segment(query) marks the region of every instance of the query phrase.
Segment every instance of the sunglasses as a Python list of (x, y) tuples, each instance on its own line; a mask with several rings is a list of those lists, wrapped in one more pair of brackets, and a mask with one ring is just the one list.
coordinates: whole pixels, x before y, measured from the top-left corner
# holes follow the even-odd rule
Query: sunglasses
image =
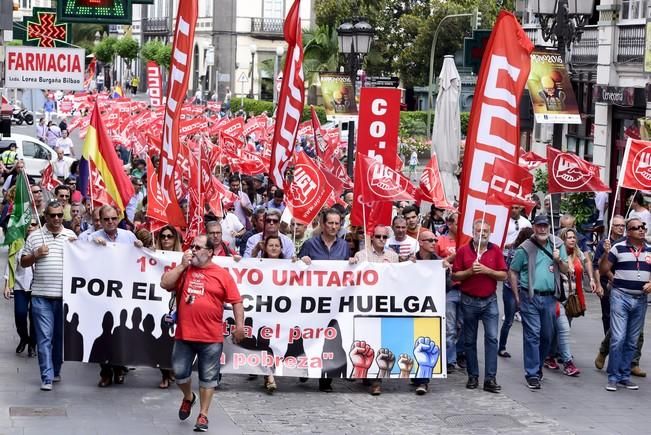
[(421, 239), (420, 241), (432, 243), (437, 241), (437, 239), (433, 238), (428, 238), (426, 239)]
[(376, 239), (381, 240), (379, 239), (386, 240), (390, 237), (386, 235), (374, 235), (373, 237)]
[(63, 217), (63, 213), (50, 213), (47, 215), (51, 218), (61, 218)]
[(30, 226), (34, 227), (38, 226), (38, 223), (37, 222), (33, 222), (29, 224), (31, 225)]
[(279, 223), (280, 220), (278, 219), (270, 219), (269, 218), (265, 219), (265, 222), (268, 223), (272, 223), (276, 224)]
[(195, 245), (191, 245), (190, 248), (192, 250), (197, 250), (206, 249), (206, 247)]
[(34, 190), (30, 191), (34, 194), (37, 193), (42, 193), (42, 190), (38, 189), (40, 190)]
[(641, 230), (646, 230), (646, 225), (638, 225), (640, 226), (636, 226), (627, 228), (628, 231), (635, 231), (643, 229)]
[(109, 217), (103, 218), (103, 221), (106, 222), (117, 221), (118, 219), (117, 215), (116, 217)]
[(174, 237), (174, 235), (172, 234), (161, 234), (161, 239), (173, 239)]
[(70, 195), (58, 195), (59, 198), (70, 198)]

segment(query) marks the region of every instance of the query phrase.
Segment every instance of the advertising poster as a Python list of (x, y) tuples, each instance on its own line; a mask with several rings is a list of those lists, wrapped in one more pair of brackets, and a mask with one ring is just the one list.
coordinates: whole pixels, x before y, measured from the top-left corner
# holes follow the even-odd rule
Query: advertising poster
[(343, 73), (320, 73), (321, 91), (325, 109), (327, 116), (345, 116), (358, 115), (357, 107), (353, 92), (353, 88), (349, 76)]
[(561, 55), (557, 52), (547, 51), (534, 51), (531, 55), (531, 69), (527, 83), (527, 87), (530, 92), (536, 123), (559, 124), (581, 124), (581, 119), (577, 103), (566, 67)]

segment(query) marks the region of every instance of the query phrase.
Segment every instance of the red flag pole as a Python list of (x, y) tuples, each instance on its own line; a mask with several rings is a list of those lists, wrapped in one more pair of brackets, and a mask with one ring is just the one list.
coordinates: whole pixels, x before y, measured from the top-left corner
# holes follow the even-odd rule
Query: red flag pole
[(616, 190), (614, 198), (610, 221), (609, 222), (609, 228), (607, 237), (610, 239), (611, 232), (612, 226), (611, 224), (614, 217), (615, 211), (620, 189), (620, 184), (624, 178), (624, 176), (627, 165), (630, 149), (632, 141), (631, 138), (628, 138), (623, 157), (620, 172), (618, 179)]
[[(552, 230), (552, 236), (556, 235), (555, 234), (554, 222), (553, 217), (553, 193), (550, 193), (550, 215), (549, 217)], [(552, 239), (553, 241), (553, 236)]]

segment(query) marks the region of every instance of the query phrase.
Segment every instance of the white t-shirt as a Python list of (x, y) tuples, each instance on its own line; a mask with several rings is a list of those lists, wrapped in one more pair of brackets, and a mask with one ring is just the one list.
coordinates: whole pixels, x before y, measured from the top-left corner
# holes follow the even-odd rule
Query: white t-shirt
[(598, 221), (599, 220), (603, 221), (605, 218), (605, 212), (607, 205), (608, 197), (608, 193), (606, 192), (597, 192), (595, 196), (595, 201), (596, 207), (599, 213), (598, 217)]
[(509, 245), (514, 243), (521, 229), (526, 228), (531, 228), (532, 226), (530, 222), (526, 217), (520, 216), (517, 221), (509, 217), (509, 222), (505, 244), (505, 245)]
[(64, 138), (62, 137), (57, 139), (56, 143), (56, 147), (62, 149), (64, 153), (64, 155), (69, 156), (71, 155), (71, 150), (73, 146), (73, 143), (70, 137)]
[(389, 238), (386, 245), (387, 248), (391, 249), (395, 252), (401, 257), (406, 257), (416, 253), (419, 249), (418, 241), (410, 236), (406, 236), (404, 240), (400, 241), (396, 240), (394, 235), (393, 237)]
[(232, 233), (241, 231), (244, 227), (240, 221), (237, 216), (232, 213), (227, 213), (225, 217), (221, 220), (222, 236), (222, 241), (229, 243), (227, 244), (235, 250), (235, 237), (233, 237)]
[(416, 151), (412, 152), (410, 157), (409, 164), (411, 166), (416, 166), (418, 163), (418, 157)]

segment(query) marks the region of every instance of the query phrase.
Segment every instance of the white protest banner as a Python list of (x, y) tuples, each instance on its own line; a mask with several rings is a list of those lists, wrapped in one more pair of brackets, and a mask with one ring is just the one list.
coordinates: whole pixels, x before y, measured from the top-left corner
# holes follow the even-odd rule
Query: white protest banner
[(61, 48), (48, 48), (25, 46), (8, 46), (4, 48), (6, 53), (5, 68), (5, 85), (9, 88), (26, 88), (72, 90), (83, 90), (85, 63), (85, 49)]
[[(231, 308), (224, 310), (224, 350), (222, 368), (224, 373), (274, 373), (281, 376), (328, 377), (445, 377), (445, 274), (441, 261), (393, 264), (360, 264), (352, 266), (342, 261), (316, 261), (310, 266), (285, 260), (244, 259), (237, 263), (231, 257), (216, 257), (215, 262), (230, 271), (244, 300), (246, 340), (235, 346), (229, 336), (234, 322)], [(100, 246), (84, 242), (67, 243), (64, 255), (64, 301), (65, 305), (64, 354), (66, 360), (170, 367), (171, 329), (162, 319), (168, 312), (169, 293), (159, 287), (160, 279), (164, 270), (180, 260), (181, 252), (150, 251), (126, 245)], [(98, 258), (102, 261), (88, 262), (88, 258)]]

